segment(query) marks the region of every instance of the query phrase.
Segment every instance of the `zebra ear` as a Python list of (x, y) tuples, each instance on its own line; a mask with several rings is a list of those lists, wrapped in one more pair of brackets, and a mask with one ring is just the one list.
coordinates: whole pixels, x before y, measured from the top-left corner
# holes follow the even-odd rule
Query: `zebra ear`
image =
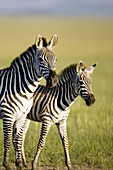
[(93, 72), (93, 71), (98, 63), (97, 61), (95, 64), (87, 68), (86, 71), (90, 74), (94, 73)]
[(83, 61), (79, 61), (76, 67), (76, 69), (77, 73), (81, 73), (84, 69)]
[(51, 49), (52, 48), (57, 44), (58, 40), (58, 36), (56, 34), (54, 35), (53, 36), (49, 42), (48, 45)]
[(37, 47), (38, 48), (42, 48), (43, 46), (43, 42), (41, 34), (40, 36), (39, 34), (36, 38), (35, 43)]

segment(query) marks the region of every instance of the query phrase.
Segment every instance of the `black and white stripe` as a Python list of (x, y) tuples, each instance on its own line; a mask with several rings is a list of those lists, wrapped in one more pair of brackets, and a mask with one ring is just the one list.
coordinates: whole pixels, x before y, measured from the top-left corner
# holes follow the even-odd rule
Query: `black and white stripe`
[(57, 37), (55, 34), (52, 38), (49, 43), (47, 43), (45, 38), (44, 38), (39, 35), (36, 40), (36, 43), (12, 62), (10, 66), (8, 68), (0, 70), (0, 116), (3, 120), (4, 142), (4, 158), (3, 165), (9, 170), (8, 158), (10, 145), (11, 143), (12, 130), (14, 127), (15, 131), (13, 133), (13, 143), (15, 148), (16, 154), (16, 162), (17, 166), (21, 166), (21, 150), (22, 134), (21, 132), (25, 122), (26, 116), (30, 110), (33, 103), (33, 97), (34, 93), (38, 86), (42, 77), (42, 76), (47, 80), (52, 77), (51, 76), (51, 72), (55, 72), (56, 64), (56, 58), (55, 54), (52, 49), (52, 48), (57, 42)]
[[(77, 97), (79, 94), (85, 101), (89, 101), (89, 105), (93, 104), (95, 100), (92, 90), (92, 82), (90, 76), (89, 77), (90, 70), (88, 70), (90, 67), (88, 69), (85, 67), (83, 62), (82, 61), (82, 66), (84, 66), (84, 70), (80, 68), (78, 69), (80, 62), (77, 65), (75, 64), (68, 67), (59, 75), (59, 81), (55, 87), (51, 88), (51, 89), (41, 85), (39, 85), (34, 95), (34, 103), (29, 114), (27, 116), (28, 120), (27, 118), (23, 131), (24, 131), (24, 138), (30, 122), (30, 120), (41, 122), (42, 122), (42, 127), (40, 137), (37, 148), (37, 151), (33, 161), (32, 168), (35, 169), (36, 167), (37, 162), (39, 154), (41, 150), (45, 143), (46, 137), (50, 128), (53, 124), (56, 124), (62, 141), (64, 147), (65, 157), (65, 161), (68, 168), (71, 166), (70, 158), (69, 156), (68, 143), (67, 132), (66, 121), (68, 117), (70, 110), (69, 106), (70, 107)], [(24, 148), (22, 147), (23, 151), (23, 155), (24, 164), (26, 164), (24, 152)]]

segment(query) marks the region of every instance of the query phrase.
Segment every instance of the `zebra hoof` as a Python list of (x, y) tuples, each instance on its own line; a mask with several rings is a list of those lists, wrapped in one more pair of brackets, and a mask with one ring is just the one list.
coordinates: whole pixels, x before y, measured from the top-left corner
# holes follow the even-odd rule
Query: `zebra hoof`
[(27, 164), (24, 163), (23, 166), (26, 168), (28, 168)]
[(8, 162), (4, 161), (3, 162), (3, 166), (4, 166), (6, 170), (11, 170), (11, 168)]
[(17, 168), (17, 170), (22, 170), (23, 168), (22, 167), (22, 163), (21, 163), (16, 160), (16, 163), (15, 164)]
[(22, 161), (22, 165), (26, 168), (28, 168), (26, 162), (27, 161)]
[(17, 165), (17, 170), (22, 170), (23, 169), (21, 165), (19, 165), (18, 167)]
[(68, 170), (71, 170), (72, 168), (71, 163), (67, 165), (66, 165)]
[(32, 160), (32, 170), (36, 170), (36, 165)]

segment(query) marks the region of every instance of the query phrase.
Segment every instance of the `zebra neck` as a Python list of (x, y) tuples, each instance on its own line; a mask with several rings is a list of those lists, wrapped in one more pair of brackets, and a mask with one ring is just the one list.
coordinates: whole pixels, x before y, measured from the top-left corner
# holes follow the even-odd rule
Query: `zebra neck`
[(34, 69), (34, 60), (36, 53), (36, 45), (32, 45), (34, 46), (30, 47), (27, 51), (20, 55), (20, 57), (16, 58), (11, 64), (11, 65), (8, 70), (9, 70), (10, 79), (16, 87), (16, 89), (14, 93), (12, 94), (19, 93), (21, 91), (23, 91), (25, 94), (27, 90), (30, 93), (34, 92), (39, 84), (41, 79), (41, 77), (38, 73), (36, 69)]
[(74, 102), (78, 95), (76, 91), (73, 87), (73, 83), (72, 85), (73, 81), (70, 79), (71, 80), (67, 79), (69, 80), (67, 81), (60, 86), (59, 85), (59, 89), (57, 93), (58, 93), (57, 100), (58, 107), (62, 110), (64, 110), (71, 105), (72, 105), (73, 101)]

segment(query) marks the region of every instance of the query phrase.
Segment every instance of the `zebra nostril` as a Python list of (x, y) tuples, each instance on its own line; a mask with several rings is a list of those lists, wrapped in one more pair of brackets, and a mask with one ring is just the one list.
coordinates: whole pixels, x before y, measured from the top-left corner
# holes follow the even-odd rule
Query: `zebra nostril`
[(58, 82), (58, 77), (56, 73), (56, 72), (51, 70), (50, 73), (50, 75), (46, 81), (46, 85), (47, 87), (51, 87), (55, 86)]
[(52, 77), (52, 86), (55, 86), (58, 82), (58, 76), (56, 75)]
[(52, 86), (55, 86), (58, 82), (58, 76), (55, 71), (53, 71), (51, 77), (52, 82)]
[(94, 104), (95, 100), (95, 98), (93, 94), (91, 93), (90, 92), (88, 99), (85, 100), (87, 106), (92, 106), (90, 105)]
[(46, 80), (46, 86), (49, 88), (53, 87), (52, 86), (52, 82), (50, 78)]
[(92, 105), (95, 101), (95, 98), (93, 94), (91, 93), (89, 94), (90, 98), (89, 96), (91, 103)]

